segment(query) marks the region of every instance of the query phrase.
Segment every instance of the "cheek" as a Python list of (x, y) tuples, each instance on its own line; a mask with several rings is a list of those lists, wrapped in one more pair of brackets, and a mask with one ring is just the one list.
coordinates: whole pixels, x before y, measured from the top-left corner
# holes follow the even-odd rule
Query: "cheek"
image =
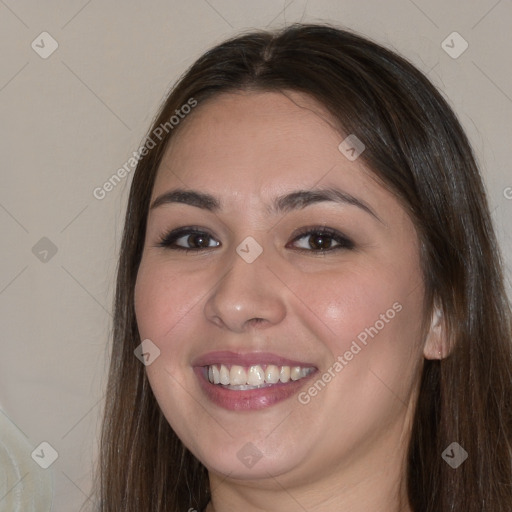
[[(391, 422), (396, 414), (401, 414), (416, 378), (418, 363), (421, 359), (420, 324), (422, 309), (423, 287), (417, 285), (419, 279), (412, 265), (400, 272), (375, 266), (372, 270), (368, 267), (310, 277), (296, 286), (294, 292), (306, 302), (300, 314), (310, 330), (323, 344), (330, 354), (320, 377), (328, 382), (325, 387), (314, 383), (301, 395), (301, 403), (308, 404), (310, 415), (322, 430), (327, 428), (329, 434), (338, 437), (342, 428), (348, 438), (355, 433), (377, 432), (384, 423)], [(358, 411), (348, 418), (347, 411)]]
[[(181, 405), (191, 399), (186, 391), (185, 379), (191, 376), (183, 371), (186, 366), (188, 344), (181, 341), (186, 339), (189, 328), (187, 324), (191, 311), (201, 295), (200, 290), (195, 290), (188, 279), (180, 277), (180, 273), (155, 259), (147, 258), (141, 262), (134, 291), (135, 312), (140, 339), (149, 339), (159, 347), (160, 355), (145, 369), (153, 392), (168, 421), (180, 436), (185, 436), (192, 431), (195, 423), (193, 408), (181, 409)], [(169, 411), (181, 410), (179, 415), (169, 414)]]
[(149, 338), (162, 348), (165, 340), (173, 337), (172, 333), (194, 307), (201, 295), (200, 290), (196, 290), (192, 280), (185, 279), (168, 265), (149, 260), (143, 260), (140, 266), (135, 287), (134, 303), (138, 328), (141, 339)]
[(295, 292), (298, 298), (302, 299), (304, 306), (310, 310), (319, 325), (325, 327), (327, 331), (340, 336), (344, 339), (355, 335), (372, 321), (374, 322), (383, 306), (389, 302), (392, 295), (388, 287), (375, 279), (376, 276), (367, 272), (339, 271), (338, 272), (326, 273), (296, 280)]
[(302, 311), (301, 315), (319, 338), (323, 340), (334, 357), (352, 349), (357, 352), (357, 345), (366, 350), (374, 340), (382, 340), (379, 346), (375, 346), (374, 356), (378, 357), (390, 350), (397, 352), (403, 351), (404, 346), (410, 347), (412, 339), (418, 338), (422, 307), (422, 286), (417, 285), (419, 277), (415, 268), (403, 267), (401, 270), (376, 266), (372, 270), (368, 267), (313, 275), (294, 280), (293, 292), (300, 299)]

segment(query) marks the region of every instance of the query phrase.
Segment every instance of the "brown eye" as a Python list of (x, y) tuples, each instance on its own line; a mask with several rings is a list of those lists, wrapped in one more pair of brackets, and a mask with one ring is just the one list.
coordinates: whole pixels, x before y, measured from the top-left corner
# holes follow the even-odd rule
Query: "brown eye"
[[(319, 227), (321, 228), (310, 228), (304, 231), (294, 238), (292, 244), (300, 251), (323, 253), (343, 249), (354, 249), (354, 243), (341, 233), (331, 228)], [(211, 235), (204, 231), (191, 227), (175, 229), (162, 237), (157, 246), (173, 250), (192, 251), (199, 251), (220, 246), (220, 242), (216, 241)]]
[(208, 233), (190, 227), (188, 228), (181, 228), (174, 230), (162, 237), (158, 245), (159, 247), (163, 247), (174, 250), (193, 251), (197, 251), (219, 246), (221, 244), (214, 240)]
[(331, 228), (320, 227), (322, 228), (310, 228), (300, 234), (293, 241), (299, 250), (314, 252), (327, 252), (342, 249), (350, 249), (354, 248), (354, 243), (349, 239), (339, 232)]
[(319, 249), (323, 250), (331, 248), (331, 246), (334, 240), (330, 235), (326, 235), (324, 234), (320, 235), (310, 235), (309, 240), (309, 246), (313, 249)]
[(192, 234), (181, 238), (186, 238), (186, 242), (194, 247), (199, 248), (209, 247), (210, 238), (209, 235), (201, 234)]

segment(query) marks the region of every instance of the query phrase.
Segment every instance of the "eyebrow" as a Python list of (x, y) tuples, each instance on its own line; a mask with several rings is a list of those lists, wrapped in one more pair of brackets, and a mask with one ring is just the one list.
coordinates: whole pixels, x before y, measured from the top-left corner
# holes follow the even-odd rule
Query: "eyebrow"
[[(276, 197), (267, 211), (273, 215), (283, 214), (293, 210), (297, 210), (302, 209), (310, 205), (322, 202), (331, 202), (355, 206), (369, 214), (382, 223), (384, 223), (381, 219), (368, 204), (352, 195), (335, 187), (328, 187), (308, 190), (298, 190)], [(210, 194), (190, 189), (177, 188), (164, 193), (156, 198), (151, 205), (149, 209), (154, 209), (164, 205), (175, 203), (181, 203), (207, 210), (215, 213), (221, 210), (221, 203), (219, 199)]]

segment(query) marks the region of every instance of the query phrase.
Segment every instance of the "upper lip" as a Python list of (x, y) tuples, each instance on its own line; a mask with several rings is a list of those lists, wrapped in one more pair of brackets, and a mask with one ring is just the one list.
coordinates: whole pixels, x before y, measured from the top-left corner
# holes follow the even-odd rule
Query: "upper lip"
[(224, 364), (246, 366), (251, 366), (261, 364), (272, 364), (278, 366), (291, 366), (312, 367), (316, 368), (314, 364), (308, 362), (293, 360), (287, 358), (276, 354), (265, 352), (250, 352), (216, 351), (204, 354), (199, 356), (193, 360), (192, 365), (197, 367), (208, 366), (216, 364)]

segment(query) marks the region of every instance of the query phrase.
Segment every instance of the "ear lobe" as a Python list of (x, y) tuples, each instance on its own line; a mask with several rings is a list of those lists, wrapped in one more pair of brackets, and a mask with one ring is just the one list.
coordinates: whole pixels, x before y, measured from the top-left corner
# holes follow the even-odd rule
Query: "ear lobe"
[(424, 358), (432, 360), (439, 360), (445, 358), (447, 353), (446, 338), (446, 332), (444, 318), (442, 310), (435, 306), (432, 316), (431, 325), (424, 344)]

